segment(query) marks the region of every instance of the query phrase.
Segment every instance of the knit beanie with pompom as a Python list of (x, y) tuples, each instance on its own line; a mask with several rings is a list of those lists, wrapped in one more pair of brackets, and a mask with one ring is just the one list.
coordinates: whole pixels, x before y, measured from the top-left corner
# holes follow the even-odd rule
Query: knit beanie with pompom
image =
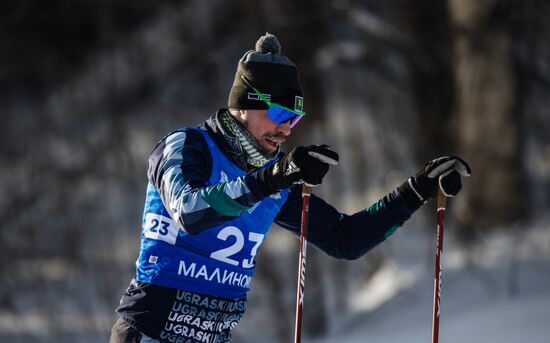
[(295, 110), (303, 111), (303, 95), (297, 67), (289, 58), (281, 54), (281, 45), (274, 35), (267, 33), (258, 39), (254, 50), (247, 51), (239, 61), (234, 81), (228, 98), (228, 107), (232, 109), (267, 109), (268, 107), (246, 83), (242, 78), (243, 75), (252, 86), (264, 94), (266, 98), (273, 102)]

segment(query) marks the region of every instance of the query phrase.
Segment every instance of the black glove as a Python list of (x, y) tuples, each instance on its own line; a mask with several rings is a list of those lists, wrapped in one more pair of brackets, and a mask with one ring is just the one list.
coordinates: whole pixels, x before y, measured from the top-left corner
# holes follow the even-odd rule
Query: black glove
[(312, 187), (320, 185), (329, 168), (329, 165), (337, 165), (339, 156), (326, 145), (312, 145), (308, 146), (300, 146), (295, 148), (287, 155), (268, 167), (259, 171), (258, 175), (265, 192), (271, 194), (286, 188), (288, 188), (294, 184), (304, 183)]
[(453, 197), (462, 189), (461, 176), (467, 177), (471, 174), (471, 170), (468, 164), (460, 158), (455, 156), (445, 156), (433, 160), (429, 162), (412, 177), (410, 178), (399, 187), (400, 192), (410, 206), (414, 207), (418, 207), (437, 195), (438, 185), (446, 197)]

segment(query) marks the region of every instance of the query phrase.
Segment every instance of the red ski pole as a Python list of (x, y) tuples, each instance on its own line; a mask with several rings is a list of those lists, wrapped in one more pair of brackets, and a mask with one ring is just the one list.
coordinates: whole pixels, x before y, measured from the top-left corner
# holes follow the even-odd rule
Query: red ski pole
[(296, 307), (295, 330), (295, 334), (294, 343), (301, 343), (301, 333), (302, 311), (304, 294), (305, 284), (305, 271), (306, 263), (307, 241), (308, 221), (309, 205), (309, 201), (312, 189), (304, 184), (302, 190), (302, 205), (301, 224), (300, 245), (297, 292)]
[(432, 337), (432, 343), (438, 343), (439, 326), (440, 304), (441, 287), (442, 279), (441, 258), (443, 246), (443, 225), (444, 213), (446, 209), (446, 198), (440, 188), (438, 192), (437, 205), (438, 222), (437, 241), (437, 247), (435, 263), (434, 291), (433, 312)]

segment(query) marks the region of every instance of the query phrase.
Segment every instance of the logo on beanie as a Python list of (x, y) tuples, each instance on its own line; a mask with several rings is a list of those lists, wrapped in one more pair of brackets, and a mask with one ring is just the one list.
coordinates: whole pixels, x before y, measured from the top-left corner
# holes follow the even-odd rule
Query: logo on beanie
[[(254, 93), (248, 92), (248, 99), (250, 100), (254, 100), (263, 101), (260, 96), (256, 93)], [(271, 99), (271, 94), (262, 93), (262, 95), (266, 100), (270, 101)]]
[(303, 112), (303, 97), (299, 96), (295, 96), (294, 110), (299, 112)]

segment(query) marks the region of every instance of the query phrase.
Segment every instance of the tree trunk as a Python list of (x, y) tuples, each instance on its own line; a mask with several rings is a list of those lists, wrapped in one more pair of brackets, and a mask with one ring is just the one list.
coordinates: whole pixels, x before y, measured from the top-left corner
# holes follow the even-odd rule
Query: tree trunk
[(449, 0), (450, 14), (455, 33), (454, 46), (454, 71), (456, 83), (456, 125), (454, 129), (456, 133), (460, 152), (471, 165), (473, 173), (468, 182), (468, 191), (462, 198), (464, 202), (461, 208), (460, 218), (464, 227), (461, 231), (467, 236), (477, 230), (481, 230), (495, 225), (509, 223), (522, 217), (526, 211), (526, 202), (522, 196), (524, 189), (524, 178), (522, 168), (522, 103), (523, 97), (517, 62), (514, 58), (513, 37), (517, 25), (510, 21), (517, 12), (517, 1), (498, 2), (494, 1), (462, 0)]
[(451, 60), (452, 49), (447, 7), (445, 3), (438, 0), (418, 0), (414, 1), (403, 2), (402, 14), (404, 26), (409, 35), (408, 51), (407, 55), (411, 71), (411, 91), (413, 95), (416, 115), (419, 121), (418, 130), (415, 136), (416, 150), (416, 157), (420, 164), (439, 156), (450, 153), (454, 146), (453, 136), (449, 134), (449, 124), (452, 114), (452, 108), (454, 101), (454, 84)]

